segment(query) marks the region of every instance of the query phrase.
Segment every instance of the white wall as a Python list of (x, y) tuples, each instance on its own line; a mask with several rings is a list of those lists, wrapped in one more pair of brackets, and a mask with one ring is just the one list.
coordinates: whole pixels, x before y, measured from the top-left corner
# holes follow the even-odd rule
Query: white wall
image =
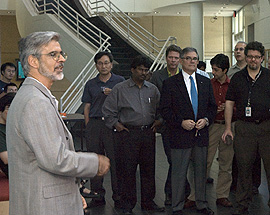
[(244, 12), (245, 19), (246, 37), (247, 39), (248, 33), (248, 27), (249, 25), (254, 23), (254, 29), (255, 33), (254, 37), (256, 41), (262, 42), (266, 49), (270, 49), (270, 4), (268, 0), (252, 0), (248, 5), (244, 7), (245, 13)]
[(24, 4), (22, 0), (18, 0), (16, 8), (16, 12), (17, 26), (21, 37), (24, 37), (33, 32), (38, 31), (55, 31), (61, 34), (60, 44), (64, 52), (68, 53), (68, 59), (65, 64), (65, 76), (69, 81), (73, 81), (95, 53), (95, 50), (91, 48), (88, 44), (83, 42), (75, 36), (75, 34), (61, 23), (51, 14), (47, 14), (35, 16), (30, 15)]
[(15, 7), (16, 0), (0, 0), (1, 1), (0, 6), (0, 10), (15, 10), (16, 5)]

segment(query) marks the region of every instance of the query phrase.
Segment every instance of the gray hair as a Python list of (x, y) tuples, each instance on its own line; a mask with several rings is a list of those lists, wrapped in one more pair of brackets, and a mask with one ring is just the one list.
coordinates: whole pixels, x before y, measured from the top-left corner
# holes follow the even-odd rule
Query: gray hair
[(32, 55), (36, 57), (39, 58), (41, 53), (41, 47), (50, 43), (52, 40), (59, 41), (60, 37), (59, 33), (55, 32), (48, 31), (46, 32), (35, 32), (30, 34), (26, 37), (21, 39), (19, 42), (19, 54), (21, 63), (24, 73), (25, 76), (27, 76), (30, 70), (30, 67), (28, 62), (28, 58), (31, 54)]
[(236, 44), (236, 45), (241, 43), (247, 45), (247, 43), (243, 41), (238, 41)]
[(180, 58), (184, 58), (185, 55), (190, 52), (195, 52), (197, 55), (199, 61), (199, 55), (196, 49), (192, 47), (187, 47), (183, 49), (181, 53)]

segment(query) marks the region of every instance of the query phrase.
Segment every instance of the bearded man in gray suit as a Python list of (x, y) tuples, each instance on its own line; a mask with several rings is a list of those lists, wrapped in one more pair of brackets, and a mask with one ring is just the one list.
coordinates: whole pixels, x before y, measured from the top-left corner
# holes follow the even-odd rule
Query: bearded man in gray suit
[(9, 166), (10, 194), (9, 204), (10, 206), (10, 215), (50, 215), (48, 214), (66, 215), (83, 214), (82, 200), (78, 188), (78, 182), (75, 177), (92, 177), (96, 175), (104, 175), (109, 169), (109, 158), (92, 153), (76, 153), (74, 149), (72, 137), (58, 112), (57, 101), (50, 91), (53, 82), (64, 79), (63, 69), (66, 58), (66, 54), (63, 52), (59, 43), (59, 34), (54, 32), (35, 32), (22, 39), (19, 44), (20, 58), (26, 79), (14, 99), (9, 111), (7, 123), (7, 146), (9, 154)]

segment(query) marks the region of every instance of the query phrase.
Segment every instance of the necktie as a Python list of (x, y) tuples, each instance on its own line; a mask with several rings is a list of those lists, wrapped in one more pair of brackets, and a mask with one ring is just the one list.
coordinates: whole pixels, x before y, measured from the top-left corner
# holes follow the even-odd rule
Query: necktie
[(194, 81), (193, 77), (192, 76), (188, 77), (190, 78), (191, 86), (190, 90), (191, 98), (192, 105), (195, 117), (195, 121), (197, 117), (198, 107), (198, 96)]

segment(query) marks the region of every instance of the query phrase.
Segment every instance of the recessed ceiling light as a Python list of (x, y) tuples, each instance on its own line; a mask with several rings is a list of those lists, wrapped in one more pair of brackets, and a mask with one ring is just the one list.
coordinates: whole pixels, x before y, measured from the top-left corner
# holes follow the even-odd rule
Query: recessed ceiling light
[(181, 12), (177, 12), (177, 14), (181, 14)]

